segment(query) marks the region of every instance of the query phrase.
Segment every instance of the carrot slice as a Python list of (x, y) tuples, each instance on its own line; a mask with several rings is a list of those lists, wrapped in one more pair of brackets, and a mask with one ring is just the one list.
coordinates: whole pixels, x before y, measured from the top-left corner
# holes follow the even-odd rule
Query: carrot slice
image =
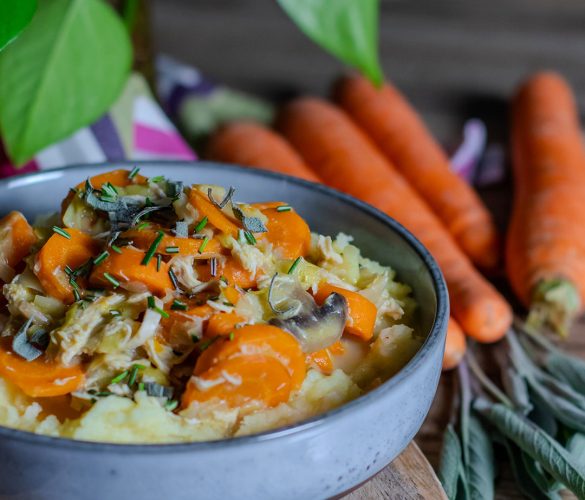
[(279, 134), (260, 124), (252, 122), (233, 122), (219, 129), (211, 138), (207, 151), (207, 157), (213, 160), (260, 168), (301, 178), (315, 182), (319, 181), (317, 177), (306, 165), (295, 150)]
[[(68, 304), (74, 301), (73, 287), (70, 282), (70, 278), (65, 271), (66, 265), (73, 270), (85, 263), (99, 251), (100, 247), (97, 241), (81, 231), (73, 228), (65, 228), (65, 232), (70, 235), (69, 239), (57, 233), (53, 234), (37, 254), (34, 271), (46, 293)], [(85, 278), (80, 277), (75, 280), (81, 287), (85, 284)]]
[(331, 352), (326, 348), (312, 353), (307, 356), (307, 364), (316, 366), (319, 371), (326, 375), (330, 375), (334, 370), (334, 365)]
[[(26, 219), (20, 212), (12, 211), (0, 220), (0, 271), (5, 264), (13, 271), (30, 252), (37, 239), (32, 228), (28, 223)], [(7, 275), (5, 282), (12, 278)], [(0, 273), (0, 283), (2, 283), (2, 274)]]
[(225, 297), (231, 304), (236, 305), (240, 298), (241, 298), (241, 294), (234, 286), (228, 285), (223, 289), (223, 293)]
[(205, 332), (206, 336), (211, 337), (228, 335), (236, 330), (236, 327), (246, 321), (243, 317), (233, 312), (229, 313), (218, 313), (211, 316), (207, 325)]
[(90, 276), (90, 283), (98, 286), (117, 287), (107, 276), (109, 275), (119, 282), (121, 287), (135, 291), (141, 291), (148, 290), (156, 295), (163, 296), (167, 290), (174, 288), (169, 276), (169, 265), (162, 261), (158, 271), (156, 259), (151, 259), (146, 266), (141, 263), (147, 253), (131, 247), (122, 247), (121, 253), (111, 252), (109, 257), (94, 268)]
[[(250, 271), (246, 270), (238, 260), (234, 258), (228, 258), (226, 259), (219, 259), (216, 273), (217, 277), (223, 276), (227, 280), (230, 285), (236, 285), (245, 289), (254, 287), (256, 284), (256, 279), (252, 277)], [(206, 263), (207, 264), (199, 264), (197, 267), (198, 276), (200, 280), (205, 281), (212, 279), (210, 265)]]
[(293, 336), (278, 328), (270, 325), (248, 325), (236, 330), (233, 340), (219, 339), (203, 352), (197, 361), (194, 371), (195, 377), (211, 383), (207, 388), (198, 387), (197, 382), (191, 379), (183, 396), (183, 407), (187, 406), (194, 401), (203, 401), (215, 398), (225, 401), (229, 406), (241, 406), (254, 402), (270, 407), (287, 400), (291, 392), (299, 388), (306, 374), (305, 357), (298, 342)]
[(219, 231), (236, 237), (238, 233), (239, 227), (233, 222), (219, 209), (208, 199), (207, 195), (198, 190), (197, 188), (193, 187), (189, 193), (189, 201), (197, 210), (201, 219), (207, 217), (209, 224), (219, 230)]
[(348, 305), (348, 321), (345, 328), (346, 332), (356, 336), (364, 340), (368, 340), (372, 338), (377, 314), (377, 309), (374, 304), (359, 293), (351, 291), (325, 283), (321, 283), (315, 296), (316, 302), (323, 303), (328, 296), (333, 293), (337, 293), (346, 298)]
[[(179, 255), (199, 255), (199, 250), (204, 240), (192, 238), (181, 238), (165, 233), (157, 249), (158, 253), (167, 255), (178, 254), (175, 252), (166, 250), (170, 247), (177, 247)], [(140, 249), (147, 250), (156, 238), (160, 228), (155, 227), (142, 230), (134, 229), (126, 231), (122, 234), (122, 237), (131, 240), (134, 246)], [(201, 255), (212, 253), (217, 253), (221, 251), (221, 245), (217, 239), (212, 238), (208, 240)]]
[(268, 202), (264, 203), (258, 203), (251, 205), (260, 210), (268, 219), (266, 226), (268, 231), (260, 236), (267, 239), (281, 255), (284, 259), (294, 259), (300, 256), (306, 256), (309, 250), (311, 243), (311, 234), (310, 229), (306, 222), (293, 210), (285, 211), (281, 212), (277, 211), (277, 207), (288, 205), (283, 202)]
[(9, 338), (4, 338), (0, 343), (0, 375), (18, 387), (27, 395), (31, 397), (50, 397), (59, 396), (71, 393), (81, 386), (85, 378), (82, 368), (78, 365), (64, 366), (48, 360), (44, 356), (32, 361), (27, 361), (12, 351)]

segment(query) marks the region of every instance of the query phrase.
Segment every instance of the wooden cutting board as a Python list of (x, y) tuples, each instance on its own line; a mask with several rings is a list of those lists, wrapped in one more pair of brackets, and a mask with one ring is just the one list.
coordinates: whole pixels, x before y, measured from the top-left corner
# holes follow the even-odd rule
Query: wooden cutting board
[(447, 498), (441, 485), (433, 469), (417, 445), (413, 442), (392, 463), (367, 482), (344, 497), (343, 500), (383, 500), (392, 499), (409, 500), (413, 499), (422, 500), (432, 499), (437, 500), (446, 500)]

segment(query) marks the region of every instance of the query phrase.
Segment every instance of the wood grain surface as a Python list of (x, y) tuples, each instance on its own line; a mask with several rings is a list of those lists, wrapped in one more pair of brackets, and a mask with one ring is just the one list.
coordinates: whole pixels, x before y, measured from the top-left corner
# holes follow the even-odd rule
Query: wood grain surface
[[(481, 118), (488, 126), (488, 141), (506, 144), (508, 129), (508, 101), (518, 83), (529, 73), (544, 68), (556, 69), (564, 74), (576, 89), (581, 110), (585, 109), (585, 28), (585, 3), (581, 0), (382, 0), (381, 56), (385, 72), (411, 99), (438, 138), (449, 147), (458, 143), (463, 122), (472, 117)], [(273, 0), (153, 0), (154, 41), (157, 49), (195, 66), (208, 76), (228, 85), (277, 101), (296, 95), (310, 93), (326, 95), (331, 82), (341, 70), (340, 65), (305, 39), (281, 12)], [(415, 441), (433, 466), (437, 465), (443, 431), (447, 422), (452, 398), (453, 374), (445, 374), (442, 378), (432, 409)], [(400, 490), (391, 490), (404, 470), (404, 464), (412, 464), (410, 447), (408, 454), (349, 497), (353, 500), (364, 498), (421, 498), (408, 493), (409, 481), (398, 481)], [(511, 199), (511, 185), (509, 181), (482, 191), (481, 195), (494, 214), (501, 229), (505, 230)], [(503, 457), (498, 457), (497, 499), (514, 499), (521, 498)], [(568, 350), (585, 358), (585, 321), (580, 321), (566, 345)], [(509, 295), (507, 286), (501, 276), (495, 276), (495, 283)]]

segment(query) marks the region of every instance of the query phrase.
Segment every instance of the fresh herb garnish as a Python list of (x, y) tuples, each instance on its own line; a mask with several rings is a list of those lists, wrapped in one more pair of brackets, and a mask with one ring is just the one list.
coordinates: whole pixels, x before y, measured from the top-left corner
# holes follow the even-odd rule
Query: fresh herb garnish
[(57, 226), (53, 226), (52, 229), (54, 233), (58, 234), (63, 237), (67, 239), (71, 239), (71, 235), (68, 232), (61, 228)]
[(210, 339), (207, 339), (200, 343), (199, 347), (198, 345), (200, 351), (203, 351), (209, 348), (213, 343), (217, 341), (220, 337), (219, 335), (216, 336)]
[(216, 206), (217, 208), (222, 209), (230, 202), (232, 198), (235, 193), (235, 188), (231, 186), (230, 187), (227, 193), (222, 201), (218, 203), (214, 198), (213, 196), (212, 189), (208, 187), (208, 197), (212, 204)]
[(168, 401), (165, 405), (165, 408), (166, 410), (171, 412), (175, 410), (178, 407), (179, 403), (177, 400), (170, 400), (172, 401)]
[(244, 236), (249, 245), (255, 245), (257, 242), (256, 238), (254, 236), (251, 231), (246, 230), (245, 232), (244, 230)]
[(184, 311), (188, 309), (188, 305), (178, 300), (174, 300), (171, 306), (171, 309), (174, 310), (179, 310)]
[(177, 254), (181, 251), (180, 250), (178, 246), (168, 246), (165, 248), (165, 252), (169, 254)]
[(127, 370), (114, 377), (111, 381), (112, 384), (116, 384), (120, 382), (126, 378), (129, 375), (129, 371)]
[(109, 252), (108, 251), (104, 251), (93, 260), (93, 264), (95, 265), (99, 265), (101, 263), (109, 256)]
[(229, 283), (227, 278), (223, 275), (219, 277), (219, 280), (225, 284), (227, 285)]
[(27, 361), (33, 361), (39, 357), (44, 353), (29, 341), (27, 333), (34, 319), (29, 318), (21, 327), (12, 339), (12, 350), (21, 357)]
[(103, 272), (103, 277), (107, 280), (116, 288), (120, 285), (120, 282), (114, 277), (110, 274), (106, 272), (104, 274)]
[(302, 257), (300, 256), (295, 259), (295, 260), (292, 264), (287, 272), (288, 275), (293, 274), (296, 269), (302, 260)]
[(168, 313), (156, 305), (155, 299), (154, 296), (149, 296), (147, 299), (147, 305), (149, 309), (151, 309), (159, 314), (164, 318), (168, 318), (170, 317)]
[(199, 255), (200, 254), (203, 253), (204, 250), (209, 242), (209, 237), (207, 236), (205, 236), (198, 250)]
[(159, 183), (164, 181), (165, 179), (165, 177), (161, 175), (157, 176), (156, 176), (149, 179), (149, 182), (154, 183)]
[(231, 332), (230, 332), (229, 336), (229, 340), (232, 341), (234, 340), (235, 334), (233, 331)]
[(156, 268), (157, 272), (159, 272), (161, 267), (162, 259), (162, 254), (157, 254), (156, 259)]
[(258, 233), (267, 232), (268, 230), (261, 219), (257, 217), (246, 216), (239, 206), (236, 204), (232, 204), (232, 210), (236, 217), (241, 221), (243, 226), (245, 230), (251, 233)]
[(145, 391), (145, 383), (141, 382), (138, 385), (138, 391)]
[(198, 223), (195, 228), (195, 232), (199, 232), (200, 231), (207, 225), (208, 221), (208, 217), (206, 216), (204, 216)]
[(150, 227), (150, 223), (148, 222), (143, 222), (137, 226), (137, 230), (140, 231), (142, 231), (147, 228)]
[(288, 205), (281, 205), (277, 207), (276, 206), (276, 211), (279, 212), (287, 212), (292, 210), (292, 207)]
[(164, 234), (162, 231), (158, 231), (157, 235), (155, 239), (149, 248), (146, 254), (141, 263), (143, 265), (148, 265), (148, 264), (154, 255), (158, 247), (164, 236)]
[(144, 388), (149, 396), (170, 399), (173, 397), (174, 391), (173, 387), (166, 386), (153, 382), (144, 382)]
[(212, 257), (214, 258), (210, 259), (210, 273), (212, 277), (215, 277), (217, 274), (217, 259), (216, 257)]
[(112, 244), (111, 247), (112, 250), (119, 254), (123, 253), (122, 252), (121, 248), (117, 246)]
[(140, 170), (140, 168), (136, 166), (135, 166), (129, 174), (128, 177), (131, 180), (133, 180), (138, 174)]
[(175, 227), (174, 232), (177, 237), (182, 238), (188, 238), (189, 232), (189, 227), (187, 222), (185, 221), (177, 221), (175, 225)]
[(144, 370), (146, 367), (143, 365), (138, 364), (134, 364), (131, 368), (129, 373), (128, 382), (128, 386), (131, 387), (136, 383), (137, 376), (139, 370)]
[(169, 269), (168, 273), (171, 281), (175, 289), (180, 291), (180, 288), (177, 277), (172, 269)]

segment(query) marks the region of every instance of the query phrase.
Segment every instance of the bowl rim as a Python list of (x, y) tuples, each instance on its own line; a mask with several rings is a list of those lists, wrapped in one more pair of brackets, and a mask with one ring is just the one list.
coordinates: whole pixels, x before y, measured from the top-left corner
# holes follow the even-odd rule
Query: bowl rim
[(442, 346), (438, 346), (446, 329), (449, 317), (449, 299), (446, 284), (439, 266), (430, 253), (416, 237), (397, 221), (376, 208), (350, 195), (327, 186), (279, 173), (256, 168), (210, 161), (141, 160), (137, 161), (116, 161), (73, 165), (27, 173), (0, 179), (0, 191), (29, 184), (42, 182), (56, 178), (71, 170), (79, 171), (95, 169), (131, 169), (136, 166), (186, 169), (201, 168), (211, 168), (244, 173), (252, 178), (256, 176), (279, 180), (295, 184), (316, 194), (331, 197), (353, 206), (368, 216), (378, 220), (395, 232), (413, 249), (430, 273), (437, 301), (437, 305), (433, 324), (423, 344), (406, 365), (397, 373), (378, 387), (338, 407), (297, 423), (250, 435), (206, 441), (144, 444), (98, 442), (51, 436), (0, 426), (0, 439), (18, 441), (40, 446), (47, 445), (64, 449), (107, 453), (112, 452), (127, 454), (163, 454), (167, 453), (215, 451), (219, 448), (227, 449), (281, 439), (315, 429), (351, 414), (387, 393), (393, 391), (395, 386), (405, 383), (427, 359), (435, 348), (444, 348), (444, 341)]

